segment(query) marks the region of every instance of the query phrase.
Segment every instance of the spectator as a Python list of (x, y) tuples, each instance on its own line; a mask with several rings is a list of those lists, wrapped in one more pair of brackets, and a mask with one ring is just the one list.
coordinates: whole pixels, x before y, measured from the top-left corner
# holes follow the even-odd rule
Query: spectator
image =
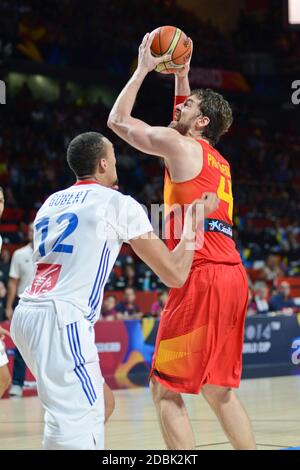
[(281, 311), (286, 314), (291, 314), (293, 313), (296, 306), (294, 299), (290, 296), (290, 286), (288, 282), (284, 281), (282, 281), (278, 289), (278, 293), (272, 296), (270, 300), (270, 310), (276, 312)]
[(106, 320), (108, 321), (115, 320), (117, 316), (116, 303), (116, 297), (113, 295), (109, 295), (104, 299), (103, 303), (101, 313), (102, 320)]
[(269, 310), (269, 305), (268, 301), (269, 289), (267, 285), (263, 282), (259, 282), (256, 286), (256, 293), (254, 297), (253, 302), (251, 302), (250, 307), (253, 311), (253, 314), (267, 314)]
[(9, 276), (10, 262), (10, 253), (8, 249), (4, 248), (1, 253), (0, 258), (0, 281), (1, 281), (7, 286)]
[(267, 258), (266, 264), (262, 271), (262, 280), (265, 281), (270, 281), (274, 282), (279, 277), (285, 275), (279, 265), (280, 260), (278, 256), (273, 254), (269, 254)]
[(252, 316), (256, 314), (257, 312), (256, 304), (254, 300), (252, 289), (249, 286), (248, 293), (248, 303), (247, 312), (247, 316)]
[(134, 289), (138, 290), (142, 290), (143, 284), (143, 280), (140, 275), (139, 277), (136, 272), (136, 268), (134, 263), (133, 260), (128, 262), (123, 266), (121, 275), (117, 276), (115, 283), (115, 289), (118, 290), (123, 290), (127, 287), (131, 287)]
[(142, 315), (139, 306), (135, 303), (136, 297), (135, 289), (134, 289), (130, 287), (126, 287), (124, 291), (124, 297), (122, 301), (118, 303), (116, 307), (117, 313), (117, 319), (136, 318), (140, 318)]
[(169, 290), (167, 289), (162, 289), (158, 295), (158, 300), (152, 304), (151, 309), (151, 315), (158, 318), (160, 316), (163, 309), (166, 303), (168, 295)]
[[(31, 283), (34, 275), (34, 265), (32, 260), (33, 248), (33, 224), (30, 224), (28, 228), (28, 244), (22, 248), (15, 251), (12, 258), (9, 275), (9, 279), (7, 292), (6, 313), (7, 318), (11, 320), (13, 315), (13, 311), (18, 302), (20, 296)], [(22, 397), (26, 370), (26, 365), (17, 347), (15, 350), (13, 374), (12, 385), (9, 391), (9, 397)]]
[(0, 321), (4, 321), (5, 317), (5, 311), (6, 291), (7, 293), (6, 288), (3, 282), (1, 280), (0, 283)]

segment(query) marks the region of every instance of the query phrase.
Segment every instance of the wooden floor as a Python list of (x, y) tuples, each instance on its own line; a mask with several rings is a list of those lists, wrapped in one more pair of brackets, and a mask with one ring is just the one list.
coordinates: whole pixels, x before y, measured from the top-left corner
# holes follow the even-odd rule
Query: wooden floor
[[(239, 395), (248, 411), (252, 420), (255, 434), (259, 449), (265, 449), (274, 450), (286, 447), (300, 447), (300, 376), (295, 377), (282, 377), (278, 378), (243, 380), (239, 391)], [(148, 389), (139, 388), (135, 389), (116, 391), (116, 409), (110, 421), (106, 427), (106, 449), (165, 449), (159, 430), (155, 412)], [(18, 399), (6, 399), (0, 400), (0, 450), (7, 449), (40, 449), (43, 424), (43, 414), (37, 397)], [(186, 396), (186, 402), (189, 409), (196, 437), (197, 448), (204, 450), (231, 449), (230, 445), (211, 410), (201, 396)]]

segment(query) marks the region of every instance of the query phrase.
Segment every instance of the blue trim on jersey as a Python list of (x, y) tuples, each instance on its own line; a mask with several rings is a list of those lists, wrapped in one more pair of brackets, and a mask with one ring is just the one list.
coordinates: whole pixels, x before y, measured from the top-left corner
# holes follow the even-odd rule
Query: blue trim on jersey
[[(106, 246), (104, 257), (103, 256), (103, 251), (101, 256), (100, 265), (97, 274), (98, 282), (97, 280), (97, 285), (96, 287), (94, 282), (93, 293), (93, 297), (91, 293), (89, 303), (90, 308), (91, 306), (91, 310), (87, 318), (90, 322), (95, 316), (95, 310), (96, 310), (100, 300), (103, 284), (107, 274), (108, 262), (110, 255), (110, 251)], [(101, 272), (99, 277), (100, 268), (101, 268)]]
[[(80, 358), (75, 340), (73, 331), (73, 327), (74, 323), (67, 325), (67, 332), (70, 348), (75, 364), (74, 371), (81, 383), (84, 392), (87, 397), (91, 407), (95, 401), (97, 397), (93, 387), (91, 383), (91, 380), (83, 364), (81, 364), (81, 359), (85, 364), (85, 360), (81, 354), (82, 360), (81, 358)], [(90, 387), (91, 384), (92, 390)], [(78, 341), (79, 343), (79, 336)], [(81, 350), (80, 348), (80, 354)], [(80, 347), (80, 342), (79, 345)]]
[(92, 290), (91, 295), (90, 294), (88, 305), (90, 306), (93, 299), (94, 294), (98, 283), (100, 271), (101, 270), (104, 253), (107, 247), (107, 242), (105, 242), (101, 255), (100, 261), (98, 269), (95, 280)]
[(92, 305), (93, 309), (96, 309), (99, 303), (101, 295), (102, 288), (105, 280), (108, 268), (108, 264), (110, 255), (110, 251), (108, 250), (106, 254), (106, 258), (103, 263), (104, 265), (101, 277), (100, 279), (99, 288), (93, 301)]
[(102, 291), (105, 281), (107, 274), (109, 262), (110, 255), (110, 251), (108, 250), (106, 258), (104, 262), (104, 266), (105, 266), (103, 270), (100, 282), (99, 291), (98, 289), (97, 295), (92, 308), (92, 311), (88, 318), (91, 322), (93, 320), (96, 315), (97, 312), (96, 312), (99, 305), (102, 293)]

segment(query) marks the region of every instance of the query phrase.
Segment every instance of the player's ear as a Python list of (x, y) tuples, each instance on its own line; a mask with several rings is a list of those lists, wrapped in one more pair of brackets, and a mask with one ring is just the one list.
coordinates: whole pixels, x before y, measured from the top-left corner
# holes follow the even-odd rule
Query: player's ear
[(108, 163), (106, 158), (101, 158), (98, 163), (98, 169), (100, 173), (104, 173), (107, 169)]
[(209, 117), (205, 116), (199, 116), (197, 119), (196, 124), (196, 128), (200, 130), (209, 125), (210, 121)]

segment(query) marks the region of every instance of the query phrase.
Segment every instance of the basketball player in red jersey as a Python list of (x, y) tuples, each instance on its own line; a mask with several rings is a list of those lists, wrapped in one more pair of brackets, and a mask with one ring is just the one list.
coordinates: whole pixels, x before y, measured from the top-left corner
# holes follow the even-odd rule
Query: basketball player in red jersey
[(174, 120), (169, 127), (153, 127), (131, 116), (132, 109), (138, 92), (147, 74), (155, 68), (159, 59), (153, 57), (150, 51), (153, 33), (145, 35), (139, 50), (139, 56), (137, 69), (118, 97), (109, 116), (108, 125), (117, 135), (142, 152), (164, 158), (165, 165), (164, 201), (166, 206), (166, 220), (171, 236), (167, 243), (170, 248), (176, 245), (174, 230), (176, 219), (168, 208), (174, 204), (184, 206), (208, 191), (217, 193), (220, 200), (219, 208), (205, 220), (205, 234), (203, 248), (196, 251), (190, 275), (182, 288), (171, 290), (160, 321), (151, 373), (152, 391), (164, 439), (169, 449), (194, 449), (195, 443), (192, 429), (181, 393), (197, 394), (201, 392), (217, 416), (234, 449), (256, 449), (255, 443), (249, 418), (232, 388), (239, 387), (241, 375), (243, 335), (248, 293), (247, 278), (232, 237), (232, 220), (233, 204), (230, 169), (228, 163), (213, 146), (232, 124), (232, 113), (229, 104), (221, 95), (210, 90), (198, 90), (190, 92), (188, 77), (188, 66), (176, 76), (175, 91), (176, 95)]

